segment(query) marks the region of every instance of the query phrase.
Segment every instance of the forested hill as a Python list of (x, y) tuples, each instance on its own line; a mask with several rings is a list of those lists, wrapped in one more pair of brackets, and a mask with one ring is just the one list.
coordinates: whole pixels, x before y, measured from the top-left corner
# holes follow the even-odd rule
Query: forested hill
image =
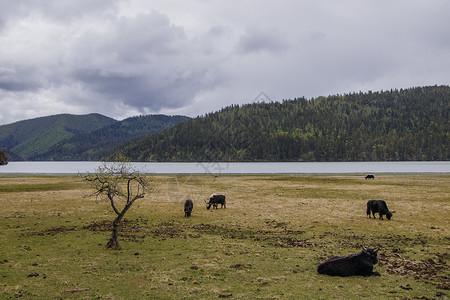
[(111, 124), (117, 122), (116, 120), (99, 114), (76, 115), (68, 114), (55, 115), (20, 121), (10, 124), (0, 126), (0, 147), (5, 149), (7, 155), (15, 160), (26, 159), (39, 153), (46, 151), (51, 147), (60, 141), (78, 134), (86, 133)]
[(6, 165), (8, 163), (8, 159), (4, 151), (5, 150), (0, 149), (0, 165)]
[(376, 92), (344, 94), (307, 100), (303, 98), (270, 103), (258, 103), (241, 106), (231, 106), (214, 113), (186, 121), (158, 134), (136, 140), (115, 150), (137, 161), (392, 161), (415, 160), (449, 160), (449, 118), (450, 86), (431, 86), (416, 88)]
[(110, 125), (88, 133), (76, 135), (61, 141), (46, 151), (30, 157), (31, 160), (56, 160), (60, 161), (67, 160), (100, 160), (104, 157), (119, 145), (142, 136), (156, 133), (173, 126), (188, 119), (188, 117), (184, 116), (150, 115), (145, 115), (128, 118), (124, 120), (116, 122)]

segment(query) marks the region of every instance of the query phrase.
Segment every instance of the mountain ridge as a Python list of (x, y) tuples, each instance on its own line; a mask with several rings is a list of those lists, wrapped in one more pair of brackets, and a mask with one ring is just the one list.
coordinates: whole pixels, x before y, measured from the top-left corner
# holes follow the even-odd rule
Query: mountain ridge
[(450, 160), (449, 152), (450, 128), (449, 124), (450, 100), (450, 86), (428, 86), (396, 90), (332, 95), (308, 100), (303, 97), (268, 103), (262, 102), (231, 106), (197, 117), (155, 115), (137, 116), (120, 121), (99, 114), (77, 115), (63, 114), (26, 120), (0, 126), (0, 144), (10, 161), (17, 160), (19, 156), (26, 160), (98, 160), (102, 158), (111, 158), (120, 153), (135, 161), (185, 161), (189, 162), (216, 161), (363, 161)]
[(120, 121), (95, 113), (82, 115), (61, 114), (19, 121), (13, 123), (0, 126), (0, 147), (5, 149), (6, 154), (10, 161), (26, 160), (37, 161), (47, 160), (51, 161), (80, 160), (100, 160), (117, 146), (134, 138), (155, 133), (189, 118), (184, 116), (146, 115), (131, 117)]
[(115, 154), (120, 153), (136, 161), (182, 161), (191, 162), (214, 161), (395, 161), (418, 160), (450, 160), (448, 145), (450, 128), (449, 121), (450, 86), (429, 86), (387, 91), (348, 94), (314, 98), (310, 100), (303, 98), (290, 99), (279, 102), (232, 105), (221, 110), (198, 117), (179, 124), (160, 133), (132, 141), (115, 150)]
[(63, 140), (56, 144), (47, 151), (35, 156), (31, 157), (32, 160), (45, 160), (49, 161), (56, 160), (60, 161), (73, 160), (100, 160), (109, 154), (115, 148), (126, 142), (139, 137), (153, 134), (184, 121), (188, 119), (188, 117), (176, 115), (171, 116), (156, 114), (154, 115), (134, 116), (101, 128), (88, 133), (76, 135)]
[(42, 117), (19, 121), (13, 123), (0, 126), (0, 147), (4, 148), (9, 151), (25, 159), (46, 150), (60, 141), (71, 136), (78, 134), (86, 133), (113, 123), (118, 121), (97, 113), (92, 113), (83, 115), (65, 114), (60, 114)]

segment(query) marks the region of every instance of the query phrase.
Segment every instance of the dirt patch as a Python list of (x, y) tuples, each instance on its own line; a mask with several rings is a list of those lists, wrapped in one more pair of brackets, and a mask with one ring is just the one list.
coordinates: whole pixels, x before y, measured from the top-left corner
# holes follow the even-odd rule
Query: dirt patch
[(379, 265), (384, 266), (389, 274), (400, 275), (408, 275), (412, 276), (417, 280), (424, 280), (427, 282), (437, 285), (438, 288), (447, 290), (450, 289), (450, 278), (448, 272), (448, 266), (445, 260), (450, 258), (450, 254), (444, 254), (438, 253), (432, 258), (416, 261), (410, 260), (397, 253), (383, 252), (379, 254)]
[(275, 228), (287, 228), (288, 222), (279, 222), (275, 220), (266, 220), (265, 223), (269, 226)]
[(169, 222), (164, 222), (156, 226), (152, 229), (150, 231), (155, 237), (170, 238), (179, 238), (183, 236), (184, 232), (185, 231), (181, 228), (180, 224), (174, 221), (167, 221)]
[(68, 227), (62, 226), (58, 227), (56, 227), (44, 230), (37, 232), (32, 232), (24, 234), (22, 235), (27, 235), (44, 236), (48, 235), (53, 236), (57, 234), (60, 234), (76, 230), (76, 227), (72, 226)]
[(104, 220), (106, 221), (95, 221), (88, 225), (82, 227), (82, 229), (87, 230), (98, 232), (109, 231), (113, 230), (112, 229), (112, 221), (108, 221)]
[(308, 239), (299, 239), (291, 237), (283, 237), (277, 239), (276, 243), (269, 243), (273, 245), (285, 248), (299, 247), (304, 248), (314, 247), (318, 244)]
[[(147, 220), (140, 219), (136, 220), (132, 220), (124, 219), (121, 224), (120, 232), (130, 232), (149, 231), (145, 228), (147, 228)], [(90, 224), (82, 227), (82, 229), (87, 230), (103, 232), (104, 231), (110, 231), (112, 230), (112, 226), (113, 220), (105, 220), (101, 221), (94, 221)]]
[[(119, 230), (119, 234), (120, 238), (126, 241), (139, 242), (143, 242), (143, 240), (146, 236), (146, 233), (149, 231), (146, 225), (148, 221), (139, 219), (137, 220), (132, 220), (124, 219), (121, 224), (121, 226)], [(95, 221), (88, 225), (82, 227), (82, 229), (97, 232), (108, 232), (112, 231), (112, 220), (104, 220), (102, 221)]]
[(201, 223), (203, 224), (193, 225), (190, 228), (206, 233), (211, 233), (216, 232), (220, 230), (222, 230), (223, 227), (211, 224), (205, 224)]
[(296, 247), (312, 247), (317, 245), (316, 243), (307, 239), (300, 239), (301, 235), (305, 233), (305, 231), (297, 230), (292, 230), (286, 229), (287, 223), (283, 222), (284, 223), (273, 221), (266, 221), (266, 224), (271, 228), (266, 230), (260, 229), (256, 230), (251, 228), (235, 227), (222, 226), (207, 224), (194, 225), (190, 227), (200, 233), (206, 234), (219, 235), (227, 239), (249, 239), (258, 242), (263, 242), (271, 246), (287, 248)]
[[(146, 233), (162, 239), (171, 238), (181, 238), (185, 237), (198, 238), (204, 235), (218, 235), (227, 239), (250, 239), (259, 242), (266, 242), (267, 244), (279, 247), (308, 247), (316, 245), (311, 241), (297, 238), (305, 231), (286, 230), (284, 225), (277, 224), (272, 228), (268, 230), (257, 230), (250, 228), (227, 226), (222, 226), (211, 224), (198, 224), (183, 228), (181, 223), (176, 221), (168, 221), (150, 227), (145, 220), (124, 220), (121, 226), (120, 235), (125, 238), (129, 238), (135, 240), (143, 239)], [(95, 221), (88, 225), (83, 227), (83, 229), (98, 232), (112, 231), (112, 221), (104, 221)], [(193, 230), (195, 232), (188, 232)]]
[[(146, 236), (146, 234), (151, 234), (156, 237), (165, 238), (178, 238), (183, 236), (184, 231), (178, 223), (174, 221), (163, 222), (163, 223), (153, 226), (148, 225), (148, 220), (143, 219), (133, 220), (124, 219), (121, 224), (119, 232), (120, 236), (124, 239), (130, 241), (142, 241)], [(97, 232), (107, 232), (112, 230), (112, 221), (106, 220), (102, 221), (95, 221), (90, 224), (83, 227), (83, 229), (92, 231)]]
[(27, 217), (27, 214), (23, 212), (12, 212), (12, 213), (6, 216), (5, 218), (23, 218)]
[(250, 264), (233, 264), (235, 265), (231, 265), (230, 268), (235, 269), (251, 269), (254, 267)]

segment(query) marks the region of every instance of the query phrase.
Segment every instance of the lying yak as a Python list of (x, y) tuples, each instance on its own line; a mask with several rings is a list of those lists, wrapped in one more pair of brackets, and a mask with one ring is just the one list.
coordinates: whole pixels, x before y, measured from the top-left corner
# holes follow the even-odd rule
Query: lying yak
[(383, 200), (369, 200), (367, 203), (367, 208), (366, 212), (369, 218), (371, 217), (371, 212), (373, 216), (375, 219), (375, 213), (379, 213), (379, 218), (382, 219), (384, 214), (389, 221), (395, 211), (389, 211), (389, 210), (385, 201)]
[(184, 205), (185, 217), (190, 217), (193, 209), (193, 201), (188, 199), (189, 200), (186, 200)]
[(363, 276), (380, 276), (380, 272), (373, 272), (373, 267), (378, 261), (377, 256), (377, 252), (380, 248), (372, 249), (366, 248), (363, 243), (362, 248), (364, 249), (360, 252), (355, 254), (351, 254), (343, 257), (334, 257), (322, 263), (318, 267), (318, 273), (323, 274), (334, 276), (340, 276), (344, 277), (349, 276), (354, 276), (358, 275)]
[(226, 208), (226, 199), (225, 195), (219, 194), (212, 194), (209, 199), (209, 203), (205, 201), (208, 211), (213, 205), (213, 208), (217, 209), (219, 204), (221, 205), (221, 208)]

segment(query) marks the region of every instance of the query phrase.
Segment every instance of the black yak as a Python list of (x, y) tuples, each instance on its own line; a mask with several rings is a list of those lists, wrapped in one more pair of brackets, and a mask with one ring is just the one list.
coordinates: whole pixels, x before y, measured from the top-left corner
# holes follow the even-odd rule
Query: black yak
[(355, 254), (351, 254), (343, 257), (334, 257), (322, 263), (318, 267), (318, 273), (323, 274), (334, 276), (342, 276), (342, 277), (359, 275), (360, 276), (380, 276), (380, 272), (374, 272), (373, 267), (378, 261), (377, 256), (377, 252), (380, 248), (372, 249), (366, 248), (363, 243), (362, 248), (364, 249), (360, 252)]
[(219, 194), (212, 194), (209, 199), (209, 203), (205, 201), (208, 211), (213, 205), (213, 208), (217, 209), (219, 204), (221, 205), (221, 208), (226, 208), (226, 199), (225, 195)]
[(190, 217), (193, 209), (193, 201), (188, 199), (189, 200), (186, 200), (184, 205), (185, 217)]
[(365, 177), (365, 179), (374, 179), (375, 178), (374, 174), (367, 174)]
[(382, 219), (384, 214), (389, 221), (395, 211), (389, 211), (389, 210), (385, 201), (383, 200), (369, 200), (367, 203), (367, 208), (366, 212), (369, 218), (371, 217), (371, 212), (373, 216), (375, 219), (375, 213), (379, 213), (379, 218)]

